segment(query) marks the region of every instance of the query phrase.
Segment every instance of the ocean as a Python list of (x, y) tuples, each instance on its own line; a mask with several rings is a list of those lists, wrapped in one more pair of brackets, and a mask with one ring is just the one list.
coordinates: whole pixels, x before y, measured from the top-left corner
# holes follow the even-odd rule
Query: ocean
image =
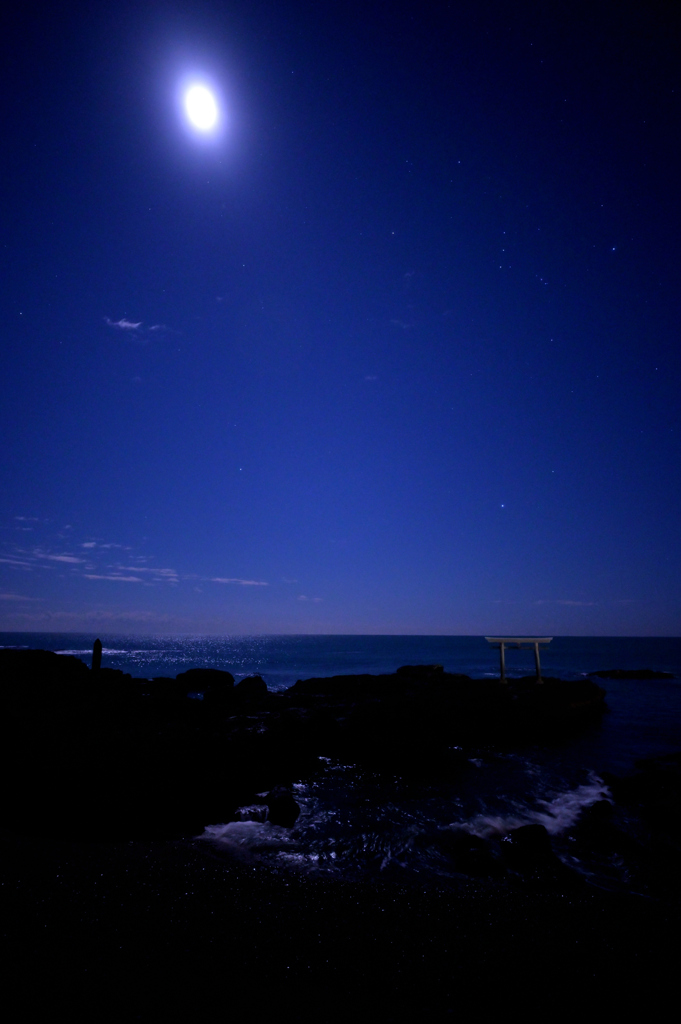
[[(302, 812), (292, 830), (258, 820), (257, 808), (244, 810), (244, 820), (208, 823), (200, 841), (210, 845), (218, 855), (273, 869), (358, 879), (376, 876), (444, 885), (458, 883), (443, 841), (461, 831), (495, 842), (520, 824), (543, 823), (561, 860), (595, 884), (616, 889), (632, 885), (630, 868), (616, 852), (589, 860), (574, 854), (572, 831), (585, 807), (611, 797), (603, 773), (625, 775), (634, 771), (636, 760), (681, 750), (681, 638), (556, 637), (542, 652), (542, 675), (574, 680), (601, 669), (651, 669), (674, 674), (672, 680), (597, 680), (606, 691), (607, 711), (601, 719), (568, 739), (505, 750), (486, 748), (466, 750), (466, 767), (454, 781), (401, 779), (322, 757), (317, 776), (295, 781), (294, 794)], [(273, 691), (285, 689), (298, 679), (348, 673), (388, 673), (405, 664), (442, 664), (446, 671), (465, 673), (477, 678), (498, 676), (498, 655), (482, 637), (412, 636), (154, 636), (101, 634), (104, 666), (120, 669), (137, 677), (173, 676), (192, 667), (227, 669), (238, 679), (257, 672)], [(0, 633), (0, 646), (46, 649), (78, 656), (89, 665), (95, 634)], [(508, 675), (530, 675), (534, 669), (532, 650), (507, 652)], [(635, 839), (639, 823), (619, 809), (618, 826)]]

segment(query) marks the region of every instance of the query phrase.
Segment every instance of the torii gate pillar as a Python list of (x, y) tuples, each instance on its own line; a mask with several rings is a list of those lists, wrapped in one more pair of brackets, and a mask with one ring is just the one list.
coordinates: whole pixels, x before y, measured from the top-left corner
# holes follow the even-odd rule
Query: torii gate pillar
[(536, 682), (540, 684), (542, 683), (539, 648), (540, 644), (549, 644), (553, 638), (549, 637), (535, 638), (537, 637), (485, 637), (488, 643), (495, 647), (499, 647), (500, 657), (500, 681), (506, 684), (505, 657), (505, 651), (506, 647), (510, 647), (518, 649), (524, 648), (533, 647), (534, 651), (536, 672)]

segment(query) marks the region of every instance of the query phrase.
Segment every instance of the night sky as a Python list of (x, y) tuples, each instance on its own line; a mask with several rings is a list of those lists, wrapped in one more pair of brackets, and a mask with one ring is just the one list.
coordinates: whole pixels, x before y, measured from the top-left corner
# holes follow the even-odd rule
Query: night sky
[[(126, 632), (678, 635), (681, 621), (679, 251), (681, 49), (673, 4), (324, 1), (118, 2), (15, 5), (2, 31), (2, 351), (0, 517), (0, 629)], [(214, 131), (192, 128), (183, 105), (184, 89), (197, 82), (211, 89), (219, 109)]]

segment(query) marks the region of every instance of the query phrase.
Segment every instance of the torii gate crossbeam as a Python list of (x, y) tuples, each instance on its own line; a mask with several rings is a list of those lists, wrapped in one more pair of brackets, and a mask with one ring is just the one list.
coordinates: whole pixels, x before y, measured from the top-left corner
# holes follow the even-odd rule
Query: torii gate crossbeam
[(542, 683), (539, 651), (539, 645), (551, 643), (552, 637), (485, 637), (486, 641), (493, 647), (498, 647), (500, 654), (500, 679), (502, 683), (506, 683), (505, 662), (505, 651), (506, 647), (518, 649), (533, 647), (534, 649), (536, 670), (536, 683)]

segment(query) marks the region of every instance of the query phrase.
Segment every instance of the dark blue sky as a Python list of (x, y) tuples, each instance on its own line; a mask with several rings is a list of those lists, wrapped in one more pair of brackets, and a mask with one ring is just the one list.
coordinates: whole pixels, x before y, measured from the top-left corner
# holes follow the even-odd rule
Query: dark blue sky
[[(0, 513), (0, 628), (109, 631), (628, 634), (678, 635), (681, 607), (679, 411), (679, 187), (681, 64), (673, 4), (413, 2), (199, 2), (16, 4), (0, 35), (3, 87), (1, 500)], [(220, 101), (221, 131), (202, 138), (185, 124), (180, 89), (190, 79), (209, 83)]]

